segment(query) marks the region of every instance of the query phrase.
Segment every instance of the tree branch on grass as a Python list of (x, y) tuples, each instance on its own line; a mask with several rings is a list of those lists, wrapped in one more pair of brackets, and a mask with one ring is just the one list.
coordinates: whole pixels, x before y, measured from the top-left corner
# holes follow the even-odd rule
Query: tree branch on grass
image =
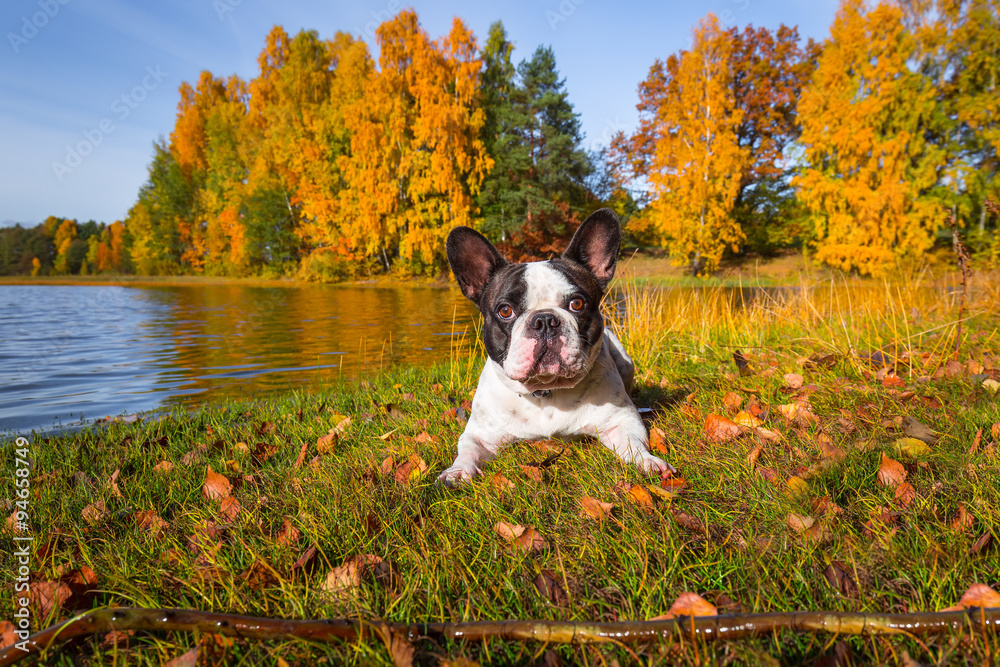
[(609, 623), (585, 623), (539, 620), (520, 620), (411, 624), (356, 620), (286, 620), (179, 609), (114, 608), (93, 611), (50, 627), (33, 635), (19, 645), (13, 645), (0, 650), (0, 667), (5, 667), (52, 650), (70, 639), (111, 631), (197, 631), (250, 639), (303, 639), (313, 641), (349, 641), (371, 639), (390, 640), (404, 638), (411, 642), (423, 639), (480, 641), (490, 638), (520, 641), (531, 640), (554, 644), (580, 644), (609, 642), (634, 644), (666, 639), (728, 640), (762, 635), (783, 630), (799, 632), (824, 632), (839, 635), (883, 635), (888, 634), (921, 635), (967, 630), (975, 632), (1000, 629), (1000, 608), (973, 607), (966, 610), (907, 614), (874, 614), (818, 611), (708, 616), (682, 616), (668, 620)]

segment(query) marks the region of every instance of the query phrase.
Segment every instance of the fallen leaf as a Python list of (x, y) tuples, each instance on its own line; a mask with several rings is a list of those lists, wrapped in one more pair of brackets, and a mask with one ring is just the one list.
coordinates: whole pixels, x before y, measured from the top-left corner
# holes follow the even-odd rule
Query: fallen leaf
[(155, 510), (149, 510), (136, 512), (134, 518), (137, 527), (140, 531), (147, 532), (155, 536), (159, 534), (170, 525), (156, 514)]
[(1000, 381), (990, 378), (983, 380), (981, 387), (994, 394), (1000, 393)]
[(232, 523), (240, 513), (241, 509), (241, 504), (235, 497), (228, 496), (223, 498), (220, 504), (220, 514), (227, 522)]
[(897, 502), (904, 509), (908, 507), (916, 497), (916, 493), (914, 487), (907, 482), (902, 482), (896, 486), (895, 493), (895, 498)]
[(552, 570), (542, 569), (535, 577), (532, 582), (536, 590), (543, 599), (557, 606), (563, 606), (569, 603), (568, 597), (557, 576)]
[(814, 525), (815, 521), (813, 517), (806, 515), (802, 515), (795, 513), (789, 513), (786, 519), (786, 523), (791, 529), (797, 533), (802, 533), (810, 528)]
[(672, 516), (675, 521), (681, 528), (701, 534), (706, 534), (706, 529), (704, 523), (699, 519), (681, 511), (673, 511)]
[(533, 528), (528, 527), (517, 537), (513, 540), (513, 544), (527, 551), (542, 551), (548, 547), (548, 543), (540, 533)]
[(1000, 593), (998, 593), (988, 585), (980, 583), (973, 583), (965, 592), (956, 606), (946, 608), (941, 611), (957, 611), (975, 607), (984, 608), (996, 608), (1000, 607)]
[(911, 438), (915, 438), (931, 445), (936, 444), (941, 437), (929, 427), (918, 420), (910, 416), (904, 416), (902, 422), (905, 434)]
[(878, 481), (885, 486), (894, 486), (905, 481), (907, 476), (905, 469), (900, 463), (886, 456), (883, 451), (881, 461), (877, 476)]
[(543, 473), (542, 469), (536, 466), (520, 464), (520, 467), (523, 473), (530, 479), (536, 483), (540, 484), (543, 483)]
[(740, 435), (741, 431), (740, 426), (726, 417), (715, 414), (709, 414), (705, 419), (704, 429), (709, 439), (715, 442), (720, 443), (729, 441)]
[(973, 555), (977, 554), (990, 545), (992, 541), (992, 535), (988, 532), (982, 535), (973, 545), (969, 550), (969, 554)]
[(969, 454), (975, 454), (977, 451), (981, 442), (983, 430), (984, 429), (980, 428), (976, 432), (969, 450)]
[(580, 499), (581, 509), (580, 517), (589, 517), (601, 521), (609, 516), (614, 504), (600, 501), (592, 497), (586, 496)]
[(646, 488), (650, 494), (654, 495), (662, 500), (670, 500), (676, 497), (677, 493), (669, 490), (661, 486), (646, 485)]
[(759, 458), (763, 448), (759, 446), (752, 449), (747, 456), (747, 460), (748, 466), (752, 472), (755, 468), (756, 464)]
[(718, 615), (718, 611), (716, 607), (699, 595), (692, 592), (683, 592), (676, 598), (671, 607), (668, 616), (670, 618), (675, 618), (681, 616), (690, 616), (697, 617)]
[(944, 376), (951, 378), (959, 377), (965, 374), (966, 370), (965, 366), (959, 362), (951, 358), (945, 365), (944, 370)]
[(959, 503), (956, 517), (951, 521), (949, 525), (951, 529), (957, 532), (962, 532), (970, 528), (974, 525), (975, 519), (966, 509), (964, 505)]
[(251, 590), (260, 591), (271, 588), (278, 587), (281, 582), (281, 578), (277, 571), (265, 561), (259, 559), (254, 561), (251, 565), (245, 572), (241, 573), (240, 577), (245, 580), (248, 586)]
[(742, 404), (744, 399), (738, 394), (729, 390), (723, 397), (723, 404), (727, 411), (734, 413), (738, 412), (740, 407)]
[(409, 641), (404, 633), (400, 632), (394, 633), (390, 632), (390, 638), (387, 643), (393, 661), (394, 667), (412, 667), (414, 662), (415, 646)]
[(495, 532), (507, 541), (511, 541), (520, 536), (524, 533), (524, 526), (517, 524), (512, 524), (505, 522), (498, 522), (493, 528)]
[(804, 379), (801, 375), (794, 373), (788, 373), (783, 376), (786, 385), (791, 389), (798, 389), (802, 387)]
[(171, 461), (164, 460), (159, 463), (153, 467), (153, 471), (164, 474), (169, 472), (173, 469), (174, 465)]
[(911, 437), (904, 437), (896, 440), (893, 444), (897, 452), (904, 454), (911, 458), (917, 458), (925, 455), (929, 453), (930, 449), (925, 441)]
[(106, 506), (102, 500), (97, 501), (88, 505), (81, 511), (81, 516), (88, 524), (93, 525), (105, 518), (108, 514)]
[(503, 475), (500, 473), (495, 473), (490, 480), (490, 484), (493, 489), (498, 492), (501, 492), (505, 490), (515, 488), (515, 484)]
[(789, 495), (796, 496), (807, 496), (809, 492), (809, 485), (805, 480), (797, 476), (790, 476), (786, 482)]
[(51, 611), (62, 607), (73, 595), (73, 591), (67, 584), (60, 581), (32, 581), (28, 594), (30, 604), (35, 608), (40, 620), (48, 617)]
[(207, 468), (206, 477), (203, 486), (202, 496), (208, 500), (225, 498), (230, 495), (232, 488), (230, 481), (224, 476), (213, 471), (210, 465)]
[(649, 444), (651, 451), (663, 454), (666, 454), (668, 450), (666, 445), (667, 441), (665, 432), (661, 428), (654, 426), (649, 430)]
[(749, 359), (738, 350), (733, 352), (733, 358), (738, 370), (740, 377), (752, 375), (753, 371), (750, 365)]
[(836, 446), (831, 438), (825, 433), (820, 433), (817, 437), (817, 442), (820, 452), (821, 458), (833, 461), (838, 461), (842, 459), (846, 456), (844, 450)]
[(627, 496), (632, 502), (641, 508), (650, 511), (654, 509), (654, 506), (652, 498), (648, 490), (644, 487), (640, 485), (634, 485), (628, 491)]
[(395, 478), (398, 483), (405, 485), (420, 478), (426, 472), (428, 468), (423, 459), (417, 453), (412, 453), (406, 461), (396, 468)]
[(164, 667), (197, 667), (198, 663), (198, 659), (201, 655), (201, 644), (200, 644), (189, 651), (188, 652), (178, 656), (163, 666)]
[(0, 621), (0, 648), (11, 646), (16, 643), (19, 638), (16, 632), (16, 626), (9, 621), (5, 620)]
[(840, 561), (831, 561), (829, 565), (824, 569), (823, 574), (829, 584), (842, 595), (849, 597), (855, 597), (859, 591), (858, 587), (852, 576), (850, 567)]
[(762, 467), (756, 467), (754, 471), (757, 475), (766, 481), (776, 485), (778, 482), (777, 474), (772, 468), (760, 466)]
[(687, 481), (682, 477), (670, 476), (671, 477), (662, 478), (660, 484), (662, 488), (673, 493), (679, 493), (687, 487), (688, 485)]
[(278, 534), (275, 539), (276, 544), (280, 546), (292, 546), (300, 537), (300, 530), (296, 527), (292, 525), (290, 519), (285, 518), (280, 529)]
[(760, 427), (762, 423), (761, 420), (755, 417), (748, 412), (738, 412), (733, 418), (733, 421), (737, 424), (749, 428), (755, 428)]
[(331, 432), (319, 437), (316, 442), (317, 449), (320, 454), (331, 454), (334, 450), (334, 446), (338, 437), (337, 434)]
[(337, 594), (352, 590), (360, 586), (362, 582), (361, 574), (358, 562), (352, 558), (341, 565), (333, 568), (326, 576), (323, 583), (320, 588), (327, 593), (333, 593)]

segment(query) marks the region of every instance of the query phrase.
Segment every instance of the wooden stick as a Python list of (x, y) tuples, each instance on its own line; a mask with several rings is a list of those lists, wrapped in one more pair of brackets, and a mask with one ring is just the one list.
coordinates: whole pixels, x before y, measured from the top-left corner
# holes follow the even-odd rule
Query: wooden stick
[(114, 630), (173, 631), (196, 631), (252, 639), (282, 639), (297, 638), (315, 641), (347, 641), (402, 636), (413, 642), (422, 639), (480, 641), (489, 638), (562, 644), (578, 644), (608, 642), (639, 643), (664, 639), (736, 639), (786, 630), (798, 632), (823, 632), (844, 635), (868, 635), (891, 634), (920, 635), (967, 629), (973, 631), (1000, 628), (1000, 608), (972, 608), (962, 611), (898, 614), (874, 614), (817, 611), (693, 617), (683, 616), (673, 620), (601, 623), (525, 620), (408, 624), (358, 620), (287, 620), (180, 609), (113, 608), (93, 611), (50, 627), (31, 636), (21, 644), (27, 651), (15, 644), (0, 650), (0, 667), (5, 667), (50, 650), (71, 639)]

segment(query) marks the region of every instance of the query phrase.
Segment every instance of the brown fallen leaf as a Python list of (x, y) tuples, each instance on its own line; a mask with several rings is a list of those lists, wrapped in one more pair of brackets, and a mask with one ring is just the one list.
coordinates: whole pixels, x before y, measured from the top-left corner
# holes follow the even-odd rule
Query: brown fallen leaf
[(704, 535), (707, 531), (703, 522), (699, 519), (686, 513), (679, 511), (672, 511), (672, 516), (675, 522), (682, 528), (686, 530)]
[(704, 426), (704, 430), (708, 438), (714, 442), (721, 443), (729, 441), (740, 435), (741, 431), (740, 426), (733, 421), (723, 416), (715, 414), (709, 414), (706, 418)]
[(230, 495), (232, 488), (230, 481), (224, 476), (213, 471), (210, 465), (207, 468), (206, 477), (203, 486), (203, 490), (202, 494), (204, 498), (209, 500), (226, 498)]
[(893, 487), (905, 481), (907, 477), (906, 469), (898, 462), (886, 456), (883, 451), (879, 469), (877, 473), (877, 479), (882, 485)]
[(984, 608), (995, 608), (1000, 607), (1000, 593), (998, 593), (988, 585), (980, 583), (973, 583), (965, 592), (957, 605), (941, 610), (942, 611), (958, 611), (975, 607)]
[(220, 504), (220, 516), (226, 521), (230, 523), (234, 522), (241, 510), (241, 504), (237, 499), (231, 496), (223, 498)]
[(108, 514), (107, 508), (102, 499), (89, 504), (81, 511), (81, 516), (88, 524), (93, 525), (105, 518)]
[(907, 482), (900, 482), (895, 489), (895, 499), (901, 508), (907, 508), (913, 501), (916, 497), (916, 493), (914, 487)]
[(742, 404), (744, 399), (738, 394), (729, 390), (723, 397), (723, 404), (727, 411), (731, 413), (735, 413), (739, 411), (739, 409)]
[(791, 389), (798, 389), (802, 387), (804, 379), (801, 375), (794, 373), (788, 373), (783, 376), (784, 382), (785, 380), (785, 385)]
[(817, 442), (820, 452), (821, 458), (836, 461), (843, 459), (846, 455), (843, 449), (835, 445), (831, 437), (825, 433), (820, 433), (817, 437)]
[(279, 531), (275, 539), (276, 544), (280, 546), (290, 546), (297, 542), (301, 534), (299, 529), (291, 524), (290, 518), (285, 518)]
[(580, 500), (581, 508), (580, 516), (585, 518), (588, 517), (600, 521), (608, 517), (615, 504), (600, 501), (592, 497), (585, 496)]
[(493, 530), (499, 535), (507, 541), (511, 541), (523, 534), (524, 530), (524, 526), (501, 521), (494, 525)]
[(823, 574), (828, 583), (841, 594), (848, 597), (856, 597), (859, 591), (858, 587), (852, 576), (852, 572), (851, 568), (841, 561), (834, 560), (824, 569)]
[(978, 451), (981, 441), (983, 430), (981, 427), (977, 431), (973, 439), (973, 441), (969, 449), (969, 455), (974, 454)]
[(337, 434), (331, 432), (319, 437), (316, 442), (317, 449), (320, 454), (329, 454), (333, 453), (338, 436)]
[(806, 515), (802, 515), (795, 513), (789, 513), (786, 519), (787, 524), (795, 533), (803, 533), (814, 525), (815, 521), (813, 517)]
[(0, 647), (7, 647), (16, 643), (19, 639), (16, 626), (11, 622), (3, 619), (0, 623)]
[(533, 578), (532, 582), (539, 595), (545, 600), (557, 606), (563, 606), (569, 603), (568, 597), (563, 587), (560, 582), (557, 574), (551, 570), (543, 569)]
[(740, 376), (743, 377), (748, 376), (753, 374), (753, 370), (747, 357), (738, 350), (733, 352), (733, 358), (738, 370)]
[(28, 592), (29, 599), (31, 606), (35, 608), (38, 619), (47, 619), (50, 613), (55, 609), (61, 608), (73, 595), (72, 589), (65, 583), (61, 581), (33, 581)]
[(516, 538), (511, 542), (516, 546), (528, 551), (541, 551), (548, 548), (548, 543), (540, 533), (532, 527), (528, 527)]
[(778, 484), (778, 477), (776, 471), (771, 468), (762, 466), (760, 467), (756, 467), (754, 472), (760, 477), (766, 481), (773, 484)]
[(974, 516), (967, 511), (964, 505), (960, 503), (958, 506), (957, 515), (949, 524), (950, 529), (957, 532), (963, 532), (971, 528), (975, 522)]
[(402, 463), (396, 468), (395, 475), (395, 480), (402, 485), (407, 485), (419, 479), (428, 469), (427, 465), (421, 457), (417, 453), (412, 453), (407, 460)]
[(520, 467), (525, 476), (537, 484), (542, 484), (544, 480), (543, 472), (541, 468), (537, 466), (527, 465), (521, 464)]
[(758, 446), (751, 450), (747, 456), (748, 467), (753, 471), (759, 458), (762, 451), (762, 447)]
[(969, 550), (969, 555), (974, 555), (979, 553), (991, 544), (993, 539), (991, 533), (987, 532), (980, 536)]
[(170, 525), (156, 514), (155, 510), (150, 510), (135, 512), (134, 518), (137, 527), (140, 531), (147, 532), (155, 536), (159, 534)]
[(245, 580), (248, 586), (251, 590), (260, 591), (271, 588), (279, 587), (281, 581), (281, 576), (273, 567), (263, 560), (257, 558), (246, 571), (240, 574), (240, 577)]
[(171, 461), (163, 460), (153, 467), (153, 471), (159, 473), (164, 474), (169, 472), (173, 469), (174, 465)]
[(498, 492), (501, 492), (506, 490), (515, 488), (515, 484), (503, 475), (500, 473), (494, 473), (490, 480), (490, 485), (492, 489)]
[(940, 440), (940, 436), (928, 426), (911, 416), (904, 416), (902, 422), (905, 434), (910, 437), (920, 440), (930, 445), (934, 445)]

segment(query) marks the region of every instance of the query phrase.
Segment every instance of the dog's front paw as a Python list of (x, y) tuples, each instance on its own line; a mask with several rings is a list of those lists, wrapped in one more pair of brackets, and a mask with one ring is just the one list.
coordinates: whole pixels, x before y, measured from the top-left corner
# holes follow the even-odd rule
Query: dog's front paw
[(650, 473), (650, 472), (658, 474), (662, 476), (671, 475), (677, 472), (673, 466), (659, 458), (648, 453), (644, 453), (637, 462), (638, 466), (645, 472)]
[(453, 488), (458, 486), (463, 483), (471, 482), (472, 480), (479, 472), (478, 468), (474, 466), (452, 465), (440, 474), (437, 480), (437, 484), (443, 484)]

